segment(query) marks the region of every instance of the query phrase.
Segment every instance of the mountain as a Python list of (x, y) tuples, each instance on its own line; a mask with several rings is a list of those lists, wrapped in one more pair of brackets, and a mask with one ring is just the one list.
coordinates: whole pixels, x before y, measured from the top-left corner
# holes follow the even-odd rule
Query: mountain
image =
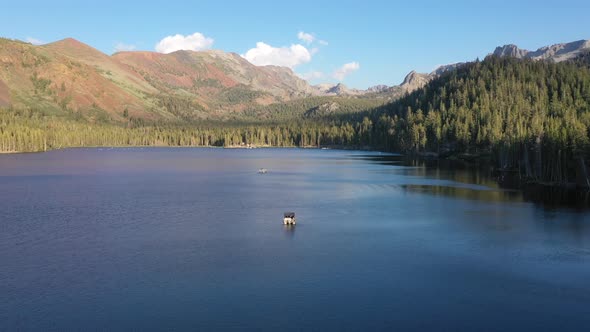
[(115, 120), (123, 120), (125, 116), (148, 119), (171, 119), (193, 117), (223, 117), (240, 112), (249, 107), (285, 101), (318, 94), (313, 88), (287, 68), (272, 66), (255, 66), (237, 54), (218, 51), (179, 51), (168, 54), (152, 52), (122, 52), (109, 56), (92, 47), (74, 39), (69, 38), (38, 47), (18, 40), (0, 39), (0, 106), (30, 107), (48, 113), (78, 113), (88, 118), (105, 118)]
[(412, 71), (404, 78), (404, 81), (399, 85), (394, 86), (380, 85), (370, 87), (366, 90), (352, 89), (341, 83), (335, 84), (319, 84), (312, 87), (315, 91), (315, 95), (324, 96), (357, 97), (358, 98), (374, 98), (390, 100), (396, 99), (402, 96), (406, 93), (410, 93), (422, 87), (439, 74), (425, 74)]
[[(573, 42), (557, 44), (540, 48), (535, 51), (530, 51), (518, 48), (516, 45), (512, 44), (497, 47), (491, 55), (500, 57), (510, 57), (520, 59), (542, 60), (554, 62), (560, 62), (573, 59), (589, 51), (590, 51), (590, 40), (581, 40)], [(403, 82), (399, 85), (386, 88), (381, 87), (377, 94), (384, 95), (388, 95), (392, 100), (400, 97), (406, 93), (410, 93), (423, 87), (429, 82), (447, 72), (456, 70), (461, 67), (467, 64), (467, 62), (459, 62), (453, 64), (443, 65), (438, 67), (430, 73), (419, 73), (412, 71), (405, 77)], [(377, 91), (368, 90), (357, 92), (357, 95), (378, 92)]]
[(422, 74), (412, 71), (404, 78), (404, 80), (400, 86), (404, 91), (409, 93), (421, 88), (431, 80), (431, 75), (427, 74)]
[(126, 65), (129, 69), (143, 77), (160, 91), (172, 92), (179, 89), (194, 94), (204, 101), (214, 100), (216, 96), (229, 90), (250, 90), (260, 92), (259, 98), (270, 98), (278, 101), (292, 98), (305, 96), (312, 93), (313, 89), (303, 80), (298, 77), (289, 69), (285, 67), (269, 66), (255, 66), (237, 54), (214, 50), (201, 52), (187, 51), (178, 51), (168, 54), (149, 52), (123, 52), (112, 55), (114, 59)]
[(526, 57), (527, 53), (529, 53), (529, 51), (520, 49), (516, 45), (512, 44), (508, 44), (506, 45), (497, 47), (494, 51), (493, 54), (494, 56), (503, 57), (512, 57), (521, 59)]
[(590, 40), (580, 40), (575, 42), (557, 44), (540, 48), (535, 51), (531, 51), (524, 49), (519, 49), (516, 45), (512, 44), (497, 47), (492, 54), (501, 57), (512, 57), (520, 59), (526, 58), (536, 60), (547, 60), (555, 62), (559, 62), (572, 59), (585, 51), (590, 50)]
[(367, 90), (367, 92), (372, 93), (380, 93), (387, 92), (390, 88), (389, 86), (385, 85), (378, 85), (370, 87)]
[(455, 63), (444, 65), (439, 66), (433, 71), (429, 74), (430, 76), (437, 77), (449, 71), (453, 71), (456, 70), (467, 63), (468, 62), (458, 62), (456, 63)]
[[(259, 107), (310, 97), (339, 97), (355, 99), (378, 99), (384, 101), (392, 101), (421, 88), (429, 82), (445, 73), (462, 67), (466, 63), (458, 63), (441, 66), (430, 73), (410, 72), (398, 86), (377, 85), (366, 90), (352, 89), (342, 84), (323, 84), (311, 86), (288, 68), (275, 66), (255, 66), (237, 54), (214, 50), (198, 52), (190, 51), (178, 51), (167, 54), (140, 51), (134, 52), (120, 52), (109, 56), (90, 46), (71, 38), (40, 46), (15, 40), (0, 38), (0, 106), (12, 105), (18, 108), (30, 108), (49, 114), (62, 114), (80, 116), (92, 120), (110, 120), (124, 122), (128, 118), (155, 120), (219, 119), (236, 119), (246, 114), (259, 113)], [(582, 40), (574, 42), (547, 46), (534, 51), (523, 50), (514, 45), (507, 45), (496, 48), (493, 54), (500, 57), (509, 57), (558, 62), (574, 58), (590, 48), (590, 41)], [(325, 107), (329, 111), (335, 107)]]
[[(101, 70), (100, 66), (111, 69), (118, 65), (110, 62), (107, 56), (88, 46), (70, 39), (42, 46), (34, 46), (30, 44), (6, 39), (0, 39), (0, 87), (0, 98), (6, 104), (30, 107), (50, 113), (80, 110), (86, 110), (89, 117), (98, 116), (97, 109), (122, 111), (125, 107), (129, 108), (133, 115), (150, 118), (150, 114), (144, 111), (145, 104), (141, 93), (156, 92), (149, 89), (149, 85), (142, 84), (142, 78), (125, 71), (122, 66), (112, 71)], [(97, 65), (90, 65), (94, 61)], [(63, 51), (67, 49), (70, 53)]]
[(352, 89), (348, 88), (345, 84), (339, 83), (337, 84), (321, 84), (313, 86), (314, 90), (315, 90), (316, 94), (324, 96), (356, 96), (363, 95), (369, 92), (368, 90), (364, 90)]

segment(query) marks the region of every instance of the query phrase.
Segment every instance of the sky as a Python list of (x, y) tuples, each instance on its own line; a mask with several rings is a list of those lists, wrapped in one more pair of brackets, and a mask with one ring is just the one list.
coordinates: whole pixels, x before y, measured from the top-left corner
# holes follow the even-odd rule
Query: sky
[(172, 1), (38, 1), (10, 1), (3, 4), (0, 16), (0, 36), (43, 44), (71, 36), (108, 54), (121, 50), (143, 50), (167, 53), (179, 49), (205, 50), (214, 49), (238, 53), (256, 65), (276, 64), (289, 67), (313, 84), (342, 82), (350, 87), (362, 89), (379, 84), (398, 85), (410, 70), (430, 72), (440, 65), (483, 58), (501, 44), (515, 44), (522, 48), (534, 50), (542, 46), (590, 38), (590, 1), (487, 1), (479, 3), (474, 1), (347, 1), (307, 1)]

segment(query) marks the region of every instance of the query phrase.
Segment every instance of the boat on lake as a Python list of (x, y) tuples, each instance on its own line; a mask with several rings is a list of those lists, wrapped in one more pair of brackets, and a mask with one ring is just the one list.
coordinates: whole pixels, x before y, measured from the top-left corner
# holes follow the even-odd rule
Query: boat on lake
[(283, 221), (284, 225), (294, 225), (296, 224), (295, 213), (293, 212), (285, 212), (284, 215), (284, 219)]

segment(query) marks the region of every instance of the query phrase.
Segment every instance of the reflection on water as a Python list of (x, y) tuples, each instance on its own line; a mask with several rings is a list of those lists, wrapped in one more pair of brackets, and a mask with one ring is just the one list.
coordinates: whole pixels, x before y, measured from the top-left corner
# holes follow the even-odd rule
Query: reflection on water
[(523, 190), (523, 196), (525, 200), (533, 202), (542, 206), (547, 209), (570, 208), (582, 211), (590, 210), (590, 191), (586, 190), (576, 190), (560, 188), (554, 188), (537, 185), (527, 185)]
[(283, 225), (284, 233), (287, 238), (292, 239), (294, 238), (295, 234), (296, 226), (294, 225)]
[(419, 185), (403, 185), (402, 188), (410, 192), (426, 193), (438, 196), (445, 196), (464, 199), (494, 202), (517, 202), (522, 200), (522, 194), (516, 191), (494, 190), (489, 189), (487, 190), (480, 190), (454, 186)]
[[(464, 199), (495, 202), (532, 202), (541, 206), (546, 209), (565, 208), (570, 208), (583, 211), (590, 209), (590, 191), (550, 187), (539, 185), (529, 185), (519, 186), (519, 178), (511, 178), (505, 174), (495, 174), (492, 167), (487, 163), (473, 164), (456, 160), (417, 159), (397, 155), (365, 155), (356, 157), (381, 165), (404, 166), (403, 168), (394, 168), (383, 172), (395, 173), (423, 178), (453, 181), (453, 185), (421, 184), (405, 184), (400, 187), (409, 192), (417, 192), (441, 196), (455, 197)], [(474, 185), (482, 186), (478, 188)]]

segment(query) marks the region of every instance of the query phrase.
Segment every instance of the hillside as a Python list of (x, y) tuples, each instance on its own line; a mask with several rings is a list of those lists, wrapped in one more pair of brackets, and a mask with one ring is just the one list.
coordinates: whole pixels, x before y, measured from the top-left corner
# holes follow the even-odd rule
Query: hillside
[(150, 120), (177, 120), (232, 117), (248, 108), (291, 100), (317, 94), (306, 82), (298, 77), (289, 68), (270, 66), (254, 66), (237, 54), (218, 51), (179, 51), (168, 54), (152, 52), (122, 52), (110, 56), (74, 39), (70, 38), (40, 46), (8, 39), (0, 39), (0, 105), (33, 108), (49, 114), (78, 114), (92, 120), (123, 121), (128, 117)]
[(590, 113), (590, 69), (585, 61), (579, 59), (558, 63), (491, 56), (480, 62), (468, 63), (433, 80), (417, 91), (387, 106), (385, 111), (374, 111), (368, 118), (374, 123), (368, 143), (390, 150), (417, 153), (434, 153), (444, 155), (466, 153), (476, 156), (489, 153), (500, 169), (515, 169), (522, 173), (522, 177), (550, 183), (559, 183), (575, 181), (585, 167), (581, 167), (590, 157), (589, 145)]
[(241, 104), (251, 102), (258, 104), (267, 104), (307, 96), (313, 92), (306, 82), (299, 78), (288, 68), (269, 66), (254, 66), (237, 54), (218, 51), (205, 51), (201, 52), (185, 51), (177, 51), (169, 54), (165, 54), (150, 52), (124, 52), (113, 55), (114, 59), (124, 64), (131, 70), (142, 77), (161, 92), (189, 94), (206, 105)]
[[(44, 46), (37, 46), (12, 40), (0, 39), (0, 86), (5, 87), (2, 99), (7, 104), (17, 107), (27, 107), (51, 114), (59, 114), (77, 112), (82, 112), (89, 118), (108, 117), (119, 120), (126, 107), (132, 115), (145, 118), (156, 118), (156, 114), (145, 112), (148, 94), (155, 92), (148, 85), (142, 84), (142, 80), (120, 66), (115, 70), (108, 71), (99, 69), (101, 65), (108, 68), (117, 67), (116, 63), (110, 62), (108, 56), (102, 57), (102, 53), (73, 40), (66, 40)], [(62, 51), (66, 48), (76, 52), (72, 54)]]

